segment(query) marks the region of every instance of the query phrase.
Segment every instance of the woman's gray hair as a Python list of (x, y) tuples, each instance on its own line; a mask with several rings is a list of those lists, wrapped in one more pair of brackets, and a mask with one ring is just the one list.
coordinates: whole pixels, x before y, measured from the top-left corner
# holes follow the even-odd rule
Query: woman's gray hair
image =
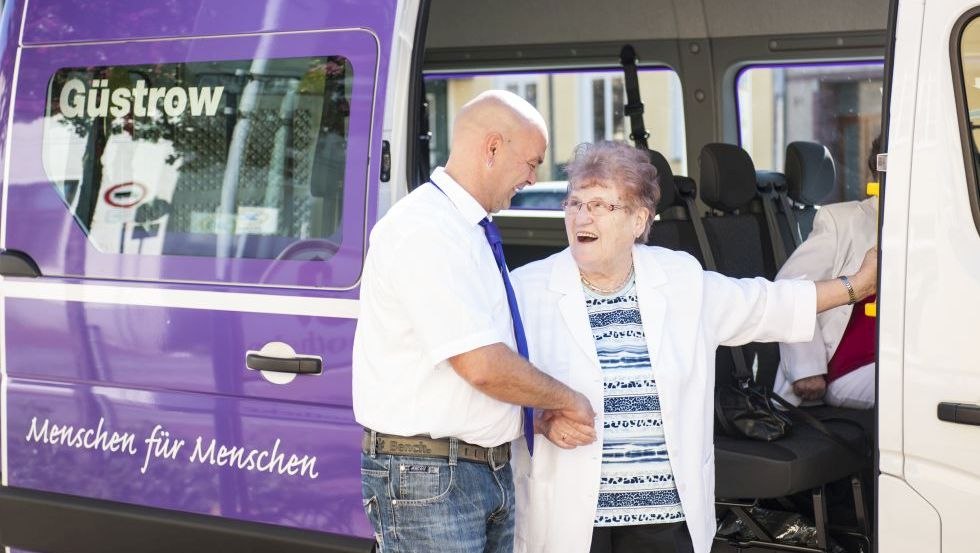
[(624, 143), (611, 141), (602, 141), (595, 143), (583, 143), (576, 147), (570, 160), (565, 167), (569, 182), (569, 190), (594, 186), (602, 186), (604, 182), (610, 182), (618, 186), (624, 201), (630, 209), (647, 208), (649, 215), (644, 232), (636, 239), (636, 243), (646, 243), (661, 195), (657, 170), (651, 163), (647, 153)]

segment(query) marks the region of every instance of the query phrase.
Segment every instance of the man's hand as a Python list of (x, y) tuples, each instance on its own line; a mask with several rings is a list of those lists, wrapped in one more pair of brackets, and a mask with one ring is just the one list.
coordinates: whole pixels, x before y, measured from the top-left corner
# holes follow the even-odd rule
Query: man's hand
[(800, 379), (794, 382), (792, 386), (794, 393), (802, 399), (808, 401), (820, 400), (826, 394), (826, 380), (824, 375), (817, 375)]
[(563, 449), (572, 449), (576, 447), (587, 445), (595, 441), (596, 437), (594, 426), (580, 423), (565, 416), (559, 410), (547, 410), (540, 413), (535, 419), (535, 432), (542, 434), (557, 446)]

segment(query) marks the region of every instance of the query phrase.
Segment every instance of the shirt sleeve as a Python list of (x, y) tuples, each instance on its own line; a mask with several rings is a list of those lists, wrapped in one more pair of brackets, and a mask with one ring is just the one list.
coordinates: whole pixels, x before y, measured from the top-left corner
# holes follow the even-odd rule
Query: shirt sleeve
[(728, 346), (743, 345), (754, 341), (765, 342), (783, 341), (792, 342), (811, 339), (814, 333), (816, 317), (816, 290), (813, 281), (798, 280), (770, 281), (763, 278), (741, 279), (729, 278), (714, 272), (705, 272), (704, 285), (704, 316), (709, 326), (713, 330), (718, 344)]
[(466, 240), (461, 238), (454, 240), (441, 231), (423, 227), (409, 232), (388, 254), (385, 269), (387, 284), (418, 340), (420, 347), (434, 366), (456, 355), (499, 342), (508, 343), (494, 324), (492, 294), (503, 290), (502, 280), (499, 288), (485, 286), (488, 278), (480, 273), (480, 266), (473, 257)]

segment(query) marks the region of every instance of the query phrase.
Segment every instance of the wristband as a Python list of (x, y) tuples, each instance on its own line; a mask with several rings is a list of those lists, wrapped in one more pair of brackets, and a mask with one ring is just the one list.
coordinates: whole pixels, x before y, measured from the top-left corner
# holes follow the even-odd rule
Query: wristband
[(838, 278), (846, 289), (849, 297), (848, 305), (852, 305), (856, 303), (857, 299), (853, 288), (847, 276), (842, 275), (838, 277)]

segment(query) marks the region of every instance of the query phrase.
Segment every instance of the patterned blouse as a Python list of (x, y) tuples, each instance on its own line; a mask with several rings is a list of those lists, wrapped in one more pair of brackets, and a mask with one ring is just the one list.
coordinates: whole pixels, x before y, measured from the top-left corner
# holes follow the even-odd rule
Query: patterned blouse
[(665, 443), (657, 388), (642, 325), (634, 280), (632, 276), (622, 290), (611, 295), (601, 295), (584, 286), (586, 303), (604, 382), (604, 413), (603, 452), (600, 487), (595, 526), (620, 526), (678, 522), (684, 518)]

